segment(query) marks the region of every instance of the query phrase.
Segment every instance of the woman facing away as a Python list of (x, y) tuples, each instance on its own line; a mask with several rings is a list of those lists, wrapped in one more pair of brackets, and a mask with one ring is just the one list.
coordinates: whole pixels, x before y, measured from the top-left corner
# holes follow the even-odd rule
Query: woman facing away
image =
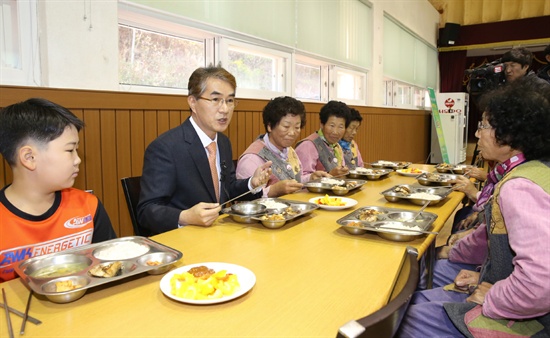
[(505, 163), (517, 157), (525, 156), (526, 161), (510, 170), (496, 185), (493, 194), (483, 207), (481, 225), (467, 236), (455, 244), (449, 253), (449, 260), (462, 263), (476, 262), (481, 257), (486, 257), (479, 271), (462, 270), (455, 276), (451, 291), (442, 287), (415, 293), (397, 334), (401, 337), (550, 337), (550, 222), (549, 214), (550, 206), (550, 132), (550, 89), (527, 77), (513, 82), (485, 95), (483, 120), (476, 133), (478, 145), (485, 159)]

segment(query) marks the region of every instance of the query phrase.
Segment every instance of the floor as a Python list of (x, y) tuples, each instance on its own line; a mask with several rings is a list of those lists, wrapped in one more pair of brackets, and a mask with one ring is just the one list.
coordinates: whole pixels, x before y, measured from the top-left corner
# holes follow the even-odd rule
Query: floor
[(446, 244), (447, 240), (451, 233), (452, 225), (456, 211), (462, 208), (462, 204), (459, 204), (453, 213), (449, 218), (443, 227), (440, 231), (436, 238), (436, 247), (442, 246)]

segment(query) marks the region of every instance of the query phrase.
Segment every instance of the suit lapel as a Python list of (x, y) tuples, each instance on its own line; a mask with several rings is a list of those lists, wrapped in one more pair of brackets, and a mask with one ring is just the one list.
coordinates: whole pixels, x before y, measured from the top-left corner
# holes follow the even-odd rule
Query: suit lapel
[[(195, 165), (204, 185), (208, 191), (212, 199), (211, 201), (204, 201), (207, 202), (211, 202), (216, 201), (215, 192), (212, 179), (210, 172), (210, 168), (206, 152), (202, 144), (198, 135), (192, 125), (188, 118), (183, 124), (184, 134), (184, 138), (188, 148), (189, 153), (193, 162)], [(190, 175), (189, 179), (193, 179)]]

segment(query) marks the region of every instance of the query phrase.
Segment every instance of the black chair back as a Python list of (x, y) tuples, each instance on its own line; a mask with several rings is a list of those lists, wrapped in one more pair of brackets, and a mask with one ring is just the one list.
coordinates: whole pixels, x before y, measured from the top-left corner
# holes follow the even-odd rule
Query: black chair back
[(417, 287), (419, 276), (419, 268), (417, 259), (418, 253), (416, 249), (411, 247), (407, 247), (405, 260), (391, 295), (389, 303), (385, 306), (372, 314), (357, 320), (353, 320), (343, 325), (338, 332), (337, 337), (348, 338), (352, 338), (359, 337), (363, 338), (367, 337), (390, 338), (394, 336), (408, 307), (411, 298)]
[(121, 179), (121, 182), (127, 204), (135, 235), (140, 236), (146, 236), (146, 237), (150, 235), (146, 230), (140, 227), (137, 218), (137, 205), (138, 205), (141, 188), (140, 181), (142, 176), (138, 176), (134, 177), (126, 177)]

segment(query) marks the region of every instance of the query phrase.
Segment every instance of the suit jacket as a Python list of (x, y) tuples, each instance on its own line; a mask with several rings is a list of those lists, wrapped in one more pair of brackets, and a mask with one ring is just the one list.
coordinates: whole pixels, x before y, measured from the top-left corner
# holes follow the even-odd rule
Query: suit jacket
[[(207, 155), (199, 137), (188, 118), (183, 124), (162, 134), (149, 145), (145, 151), (141, 187), (140, 200), (137, 207), (139, 225), (152, 235), (178, 228), (179, 212), (190, 208), (200, 202), (216, 203), (215, 193)], [(217, 141), (218, 145), (221, 171), (220, 178), (221, 182), (220, 199), (221, 203), (248, 191), (248, 179), (237, 180), (232, 159), (232, 150), (230, 141), (224, 134), (218, 133)], [(249, 199), (260, 198), (261, 194), (251, 195), (246, 195)]]

